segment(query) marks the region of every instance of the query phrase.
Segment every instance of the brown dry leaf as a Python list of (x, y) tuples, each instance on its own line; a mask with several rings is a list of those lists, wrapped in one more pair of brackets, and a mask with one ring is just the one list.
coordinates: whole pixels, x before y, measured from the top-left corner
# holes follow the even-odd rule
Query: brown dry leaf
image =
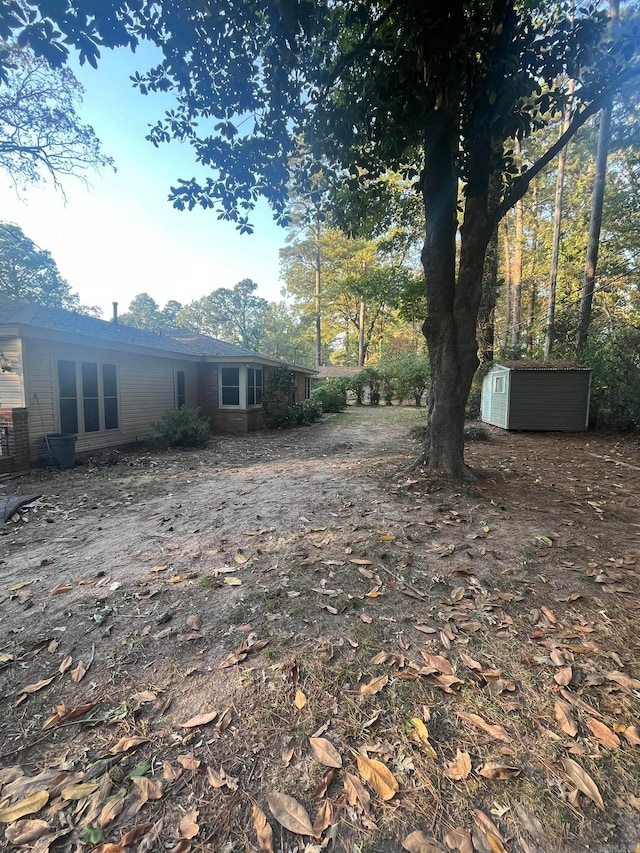
[(28, 815), (36, 813), (48, 803), (49, 799), (49, 792), (46, 790), (40, 790), (32, 793), (12, 806), (6, 806), (0, 809), (0, 823), (12, 823)]
[(322, 799), (326, 794), (329, 786), (333, 780), (335, 775), (335, 769), (331, 769), (325, 773), (320, 783), (314, 792), (314, 799)]
[(572, 666), (568, 665), (562, 667), (555, 673), (553, 677), (557, 684), (563, 687), (567, 686), (571, 683), (573, 676), (573, 671)]
[(500, 833), (497, 827), (486, 814), (477, 809), (474, 813), (475, 827), (473, 831), (474, 846), (476, 842), (476, 831), (481, 833), (488, 846), (489, 853), (508, 853)]
[(265, 813), (254, 803), (252, 810), (253, 823), (256, 833), (259, 849), (265, 853), (274, 853), (273, 846), (273, 835), (271, 827), (267, 821)]
[(360, 566), (364, 566), (373, 565), (373, 561), (366, 559), (354, 558), (348, 560), (349, 563)]
[(99, 704), (99, 700), (82, 704), (72, 709), (68, 709), (62, 704), (56, 707), (55, 711), (45, 722), (42, 727), (45, 730), (78, 718), (94, 708)]
[(202, 625), (202, 621), (200, 615), (194, 614), (187, 617), (186, 622), (187, 627), (194, 631), (199, 631)]
[(181, 725), (181, 728), (192, 728), (205, 725), (213, 721), (218, 715), (217, 711), (203, 713), (191, 718)]
[(449, 849), (461, 853), (474, 853), (473, 845), (471, 838), (471, 834), (469, 830), (458, 827), (447, 833), (444, 838), (445, 843)]
[(103, 806), (97, 820), (97, 824), (99, 828), (103, 828), (109, 825), (121, 812), (125, 804), (125, 796), (120, 796), (113, 799)]
[(409, 851), (409, 853), (444, 853), (445, 849), (441, 844), (421, 831), (414, 831), (405, 838), (402, 845), (403, 849)]
[(199, 813), (195, 808), (184, 815), (181, 820), (179, 826), (179, 832), (182, 839), (191, 839), (197, 836), (199, 832), (199, 826), (197, 822)]
[(315, 738), (311, 737), (309, 741), (315, 756), (318, 761), (325, 766), (335, 768), (342, 768), (342, 758), (334, 746), (328, 739), (320, 737)]
[(57, 676), (57, 672), (56, 674), (47, 679), (42, 680), (25, 686), (21, 689), (21, 693), (30, 694), (37, 692), (52, 683), (52, 682)]
[(242, 565), (246, 563), (248, 559), (245, 555), (240, 552), (236, 552), (234, 555), (234, 560), (238, 565)]
[(199, 767), (201, 763), (200, 759), (196, 759), (191, 755), (181, 755), (177, 757), (177, 762), (186, 770), (192, 771), (196, 771)]
[(453, 670), (450, 663), (444, 656), (438, 655), (434, 655), (425, 651), (421, 651), (421, 655), (429, 667), (432, 667), (434, 671), (446, 675), (453, 675)]
[(432, 677), (438, 686), (445, 692), (451, 694), (455, 692), (452, 688), (459, 688), (464, 682), (455, 676), (446, 674), (434, 674)]
[(226, 779), (224, 773), (219, 773), (208, 766), (207, 771), (207, 779), (209, 783), (212, 788), (216, 789), (224, 787), (226, 783)]
[(480, 729), (496, 739), (506, 743), (511, 743), (512, 739), (501, 725), (488, 723), (476, 714), (458, 711), (457, 714), (462, 721), (473, 727)]
[(169, 567), (166, 565), (157, 565), (150, 568), (149, 571), (153, 573), (158, 573), (166, 571)]
[(287, 795), (278, 792), (274, 792), (268, 795), (267, 800), (269, 808), (276, 820), (287, 829), (294, 833), (313, 837), (317, 837), (310, 821), (308, 814), (302, 805), (293, 798)]
[(59, 673), (62, 674), (66, 673), (70, 668), (73, 662), (73, 658), (70, 654), (64, 658), (59, 667)]
[(453, 781), (460, 781), (466, 779), (471, 772), (472, 768), (471, 760), (469, 755), (466, 751), (462, 752), (457, 748), (456, 758), (451, 762), (447, 766), (443, 771), (446, 776)]
[(240, 578), (233, 576), (228, 576), (228, 575), (224, 577), (224, 583), (231, 586), (239, 586), (243, 584), (243, 582)]
[(543, 825), (540, 820), (521, 803), (516, 801), (515, 809), (521, 824), (529, 835), (540, 845), (544, 843), (546, 839), (546, 833)]
[(190, 853), (191, 848), (191, 844), (189, 840), (185, 839), (181, 839), (180, 841), (175, 844), (171, 849), (170, 847), (169, 853)]
[(578, 731), (578, 727), (572, 712), (571, 707), (567, 702), (561, 700), (557, 700), (554, 707), (556, 719), (559, 725), (560, 729), (571, 737), (575, 737)]
[(152, 829), (153, 825), (150, 821), (145, 823), (139, 824), (134, 826), (121, 837), (119, 844), (120, 847), (125, 848), (133, 844), (147, 834)]
[(386, 801), (392, 799), (400, 788), (395, 777), (385, 764), (376, 759), (372, 759), (358, 753), (356, 756), (358, 771), (362, 777), (381, 798)]
[(429, 740), (429, 736), (428, 731), (424, 723), (421, 719), (416, 717), (410, 720), (409, 737), (416, 743), (420, 745), (425, 753), (430, 757), (435, 759), (437, 756), (435, 751)]
[(345, 772), (343, 781), (347, 802), (350, 806), (355, 806), (359, 803), (361, 810), (368, 811), (370, 804), (370, 796), (358, 778), (351, 773)]
[(380, 676), (372, 678), (369, 682), (360, 686), (360, 694), (364, 696), (371, 696), (375, 695), (383, 689), (389, 681), (389, 676), (385, 674)]
[(80, 661), (75, 668), (70, 673), (72, 679), (74, 683), (79, 683), (86, 674), (87, 670), (82, 662)]
[(60, 793), (62, 799), (71, 801), (83, 799), (96, 791), (100, 786), (100, 782), (85, 782), (81, 783), (70, 785), (63, 788)]
[(50, 831), (50, 826), (46, 821), (35, 819), (26, 819), (15, 822), (5, 830), (5, 837), (8, 843), (14, 846), (25, 846), (38, 840), (44, 834)]
[(465, 666), (471, 670), (482, 672), (483, 667), (480, 663), (465, 653), (460, 651), (459, 655), (460, 659)]
[(625, 738), (631, 745), (640, 746), (640, 733), (636, 726), (629, 726), (624, 730), (623, 734)]
[[(605, 672), (605, 677), (609, 680), (614, 682), (624, 689), (627, 690), (631, 689), (640, 690), (640, 680), (632, 678), (621, 672), (616, 671)], [(26, 688), (22, 689), (26, 691)]]
[(605, 747), (611, 750), (620, 748), (621, 744), (620, 738), (607, 726), (600, 721), (594, 718), (588, 717), (586, 720), (586, 724), (596, 739), (600, 741)]
[(162, 761), (163, 768), (163, 772), (162, 776), (163, 780), (168, 782), (175, 781), (182, 775), (182, 771), (175, 768), (167, 761)]
[(126, 752), (138, 746), (143, 743), (148, 742), (148, 738), (137, 736), (132, 736), (128, 737), (124, 737), (120, 740), (109, 750), (110, 754), (115, 755)]
[(333, 823), (333, 808), (330, 801), (326, 800), (321, 805), (317, 813), (313, 824), (313, 828), (317, 838)]
[(372, 617), (371, 617), (364, 613), (360, 613), (360, 619), (363, 623), (367, 624), (371, 624), (373, 621)]
[(545, 617), (549, 623), (553, 625), (557, 624), (557, 619), (553, 611), (545, 606), (542, 606), (540, 609), (541, 612)]
[(161, 799), (163, 793), (161, 784), (158, 783), (144, 776), (134, 776), (131, 780), (134, 786), (139, 790), (142, 803), (145, 803), (150, 800), (157, 800)]
[(297, 688), (295, 695), (294, 700), (295, 705), (298, 710), (302, 710), (306, 706), (307, 702), (307, 698), (303, 691)]
[(482, 767), (477, 770), (478, 774), (486, 778), (494, 780), (507, 780), (515, 778), (521, 774), (522, 768), (514, 766), (499, 764), (492, 762), (486, 762)]
[(566, 757), (561, 760), (565, 770), (570, 779), (575, 785), (577, 789), (594, 802), (599, 809), (604, 810), (604, 804), (598, 788), (591, 776), (572, 759)]

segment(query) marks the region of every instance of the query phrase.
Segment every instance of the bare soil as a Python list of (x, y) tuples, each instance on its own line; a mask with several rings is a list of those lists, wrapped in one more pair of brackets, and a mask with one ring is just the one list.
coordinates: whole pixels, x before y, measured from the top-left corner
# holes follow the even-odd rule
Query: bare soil
[[(19, 830), (31, 829), (34, 837), (15, 849), (38, 851), (269, 850), (260, 813), (273, 829), (273, 850), (393, 851), (397, 850), (530, 851), (633, 853), (640, 842), (640, 659), (637, 629), (640, 613), (640, 443), (637, 437), (488, 431), (488, 439), (469, 441), (466, 457), (478, 479), (458, 486), (408, 469), (420, 447), (409, 431), (423, 422), (424, 410), (351, 408), (310, 428), (215, 438), (206, 450), (121, 454), (114, 467), (94, 460), (71, 471), (42, 471), (0, 482), (0, 494), (40, 494), (37, 504), (0, 528), (0, 820), (8, 845), (20, 843)], [(47, 800), (15, 821), (11, 807), (37, 791), (47, 791)], [(328, 739), (339, 754), (341, 766), (330, 769), (312, 737)], [(415, 719), (425, 724), (429, 741), (421, 740)], [(315, 826), (315, 836), (303, 830), (306, 816)]]

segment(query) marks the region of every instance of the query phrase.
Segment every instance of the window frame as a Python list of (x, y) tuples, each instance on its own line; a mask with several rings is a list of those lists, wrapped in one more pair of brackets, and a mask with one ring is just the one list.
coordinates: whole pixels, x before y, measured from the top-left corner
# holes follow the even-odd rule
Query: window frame
[[(118, 365), (113, 362), (91, 361), (81, 358), (56, 358), (56, 368), (57, 420), (61, 432), (68, 432), (84, 436), (119, 433), (121, 428), (120, 383)], [(73, 365), (74, 395), (61, 393), (71, 389), (62, 387), (71, 379), (70, 372), (65, 380), (61, 383), (60, 364)], [(97, 429), (87, 429), (88, 408), (94, 401), (97, 405)], [(63, 402), (75, 400), (74, 413), (75, 429), (69, 429), (69, 417), (71, 413), (71, 406), (65, 416), (63, 412)], [(108, 427), (106, 423), (113, 419), (114, 407), (111, 401), (115, 401), (115, 415), (116, 425)], [(105, 368), (113, 368), (112, 377), (105, 376)], [(105, 394), (105, 385), (115, 384), (106, 390), (114, 390), (115, 393)], [(89, 377), (90, 372), (95, 375)], [(106, 406), (108, 400), (111, 404)]]
[(507, 389), (506, 384), (506, 378), (505, 374), (501, 373), (493, 377), (493, 393), (498, 394), (506, 394)]
[[(262, 407), (264, 395), (264, 366), (259, 364), (225, 363), (218, 363), (218, 408), (226, 410), (236, 410), (245, 411)], [(224, 372), (230, 370), (238, 370), (238, 384), (229, 384), (225, 381)], [(225, 390), (233, 389), (237, 388), (237, 403), (224, 402)], [(249, 377), (250, 371), (253, 378), (250, 386)], [(254, 402), (249, 402), (251, 398)], [(259, 377), (260, 382), (256, 381)]]
[[(186, 370), (176, 369), (175, 380), (175, 394), (176, 408), (179, 409), (186, 406)], [(182, 390), (180, 389), (182, 384)]]

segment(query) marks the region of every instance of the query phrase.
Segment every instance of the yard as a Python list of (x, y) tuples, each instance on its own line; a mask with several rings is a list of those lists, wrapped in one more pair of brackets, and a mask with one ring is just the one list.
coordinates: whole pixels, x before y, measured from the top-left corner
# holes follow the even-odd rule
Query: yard
[(467, 457), (479, 479), (458, 488), (408, 469), (420, 446), (408, 433), (424, 419), (424, 410), (355, 408), (306, 429), (215, 438), (205, 451), (121, 454), (116, 465), (88, 464), (69, 472), (39, 472), (0, 483), (2, 493), (42, 495), (34, 508), (0, 527), (0, 820), (10, 849), (38, 851), (309, 851), (408, 851), (622, 853), (640, 851), (640, 597), (640, 444), (637, 437), (489, 431), (489, 440), (469, 442)]

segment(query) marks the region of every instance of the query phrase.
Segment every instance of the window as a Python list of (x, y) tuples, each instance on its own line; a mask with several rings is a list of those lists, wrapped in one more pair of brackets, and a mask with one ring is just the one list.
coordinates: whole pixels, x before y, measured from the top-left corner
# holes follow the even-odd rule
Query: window
[(221, 370), (221, 406), (240, 406), (240, 369), (237, 367), (223, 367)]
[(58, 362), (58, 380), (60, 400), (60, 426), (61, 432), (72, 433), (78, 433), (78, 428), (77, 393), (76, 384), (76, 367), (75, 362), (71, 361), (62, 360)]
[(112, 364), (99, 365), (92, 362), (83, 362), (79, 364), (70, 360), (58, 360), (58, 382), (61, 432), (78, 433), (86, 433), (115, 429), (119, 427), (116, 366)]
[(306, 375), (305, 380), (305, 399), (309, 399), (311, 396), (311, 377)]
[(493, 383), (493, 389), (494, 393), (502, 394), (506, 392), (506, 379), (504, 375), (498, 375), (494, 376)]
[(261, 368), (247, 368), (247, 406), (257, 405), (262, 405), (263, 397), (263, 372)]
[(185, 371), (179, 370), (176, 373), (176, 401), (178, 410), (186, 405), (186, 396)]

